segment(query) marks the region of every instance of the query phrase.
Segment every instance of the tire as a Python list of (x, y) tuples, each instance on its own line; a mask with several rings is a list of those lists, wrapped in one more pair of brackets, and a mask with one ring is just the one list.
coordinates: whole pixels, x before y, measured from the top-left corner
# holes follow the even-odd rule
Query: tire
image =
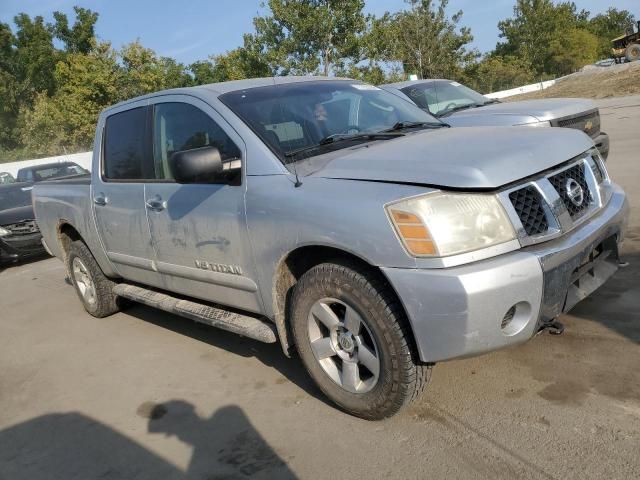
[(640, 60), (640, 44), (634, 43), (627, 46), (625, 52), (625, 56), (627, 60), (627, 61), (631, 62), (633, 61)]
[(80, 239), (71, 243), (66, 260), (66, 266), (71, 281), (86, 311), (94, 317), (103, 318), (119, 311), (120, 307), (119, 298), (112, 293), (115, 283), (106, 277), (100, 268), (86, 245)]
[(384, 279), (354, 265), (334, 263), (324, 263), (314, 267), (305, 273), (294, 288), (292, 297), (291, 324), (295, 343), (306, 370), (324, 394), (344, 411), (367, 420), (380, 420), (394, 415), (420, 395), (430, 380), (431, 366), (417, 363), (405, 314), (395, 294)]

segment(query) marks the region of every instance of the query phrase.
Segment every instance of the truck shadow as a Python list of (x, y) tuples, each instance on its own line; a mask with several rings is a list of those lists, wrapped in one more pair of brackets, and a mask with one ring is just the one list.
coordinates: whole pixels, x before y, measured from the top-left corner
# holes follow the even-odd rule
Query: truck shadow
[[(228, 352), (248, 358), (254, 357), (266, 365), (279, 371), (283, 376), (303, 390), (309, 395), (334, 408), (336, 407), (328, 401), (317, 388), (306, 372), (298, 358), (289, 359), (283, 353), (279, 343), (273, 344), (266, 344), (232, 333), (202, 324), (156, 309), (138, 304), (134, 304), (123, 313), (205, 343)], [(255, 380), (261, 380), (257, 376)]]
[(166, 459), (106, 425), (79, 412), (46, 414), (15, 425), (0, 431), (0, 478), (16, 480), (126, 479), (130, 478), (153, 479), (225, 479), (270, 478), (294, 479), (295, 475), (255, 429), (242, 410), (236, 406), (227, 406), (219, 409), (209, 418), (200, 417), (191, 404), (183, 400), (173, 400), (163, 404), (157, 404), (146, 412), (148, 420), (147, 432), (151, 435), (162, 434), (174, 437), (193, 448), (188, 468), (184, 472)]

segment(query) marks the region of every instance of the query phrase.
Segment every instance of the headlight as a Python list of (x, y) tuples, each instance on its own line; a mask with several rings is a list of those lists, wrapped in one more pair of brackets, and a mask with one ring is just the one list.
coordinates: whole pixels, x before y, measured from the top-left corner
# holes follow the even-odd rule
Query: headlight
[(515, 126), (519, 126), (538, 127), (550, 127), (551, 125), (550, 121), (538, 121), (534, 122), (520, 124), (516, 124)]
[(606, 170), (604, 161), (600, 153), (597, 148), (593, 148), (588, 152), (587, 161), (595, 177), (597, 183), (601, 184), (603, 181), (608, 180), (608, 174)]
[(506, 213), (497, 197), (491, 194), (462, 194), (438, 192), (410, 198), (387, 205), (386, 210), (399, 237), (410, 254), (417, 257), (441, 257), (473, 251), (509, 241), (516, 238), (514, 229)]
[(8, 230), (2, 227), (0, 227), (0, 237), (6, 236), (11, 234), (12, 233)]

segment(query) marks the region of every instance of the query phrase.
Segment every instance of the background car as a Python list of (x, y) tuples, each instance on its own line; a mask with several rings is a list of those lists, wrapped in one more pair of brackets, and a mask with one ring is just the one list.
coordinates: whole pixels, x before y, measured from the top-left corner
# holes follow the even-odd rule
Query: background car
[(17, 182), (32, 182), (36, 183), (41, 181), (89, 174), (89, 171), (73, 162), (58, 162), (54, 163), (51, 163), (26, 167), (18, 170), (17, 177)]
[(10, 184), (0, 185), (0, 263), (10, 262), (31, 257), (42, 255), (46, 252), (41, 241), (41, 234), (36, 222), (31, 200), (31, 192), (34, 185), (27, 183), (14, 183)]
[(484, 126), (564, 127), (581, 130), (592, 138), (605, 161), (609, 152), (609, 136), (600, 130), (600, 114), (596, 105), (592, 100), (575, 98), (555, 98), (503, 103), (496, 99), (489, 98), (455, 81), (443, 79), (431, 79), (400, 82), (380, 86), (384, 89), (414, 103), (426, 111), (455, 127)]

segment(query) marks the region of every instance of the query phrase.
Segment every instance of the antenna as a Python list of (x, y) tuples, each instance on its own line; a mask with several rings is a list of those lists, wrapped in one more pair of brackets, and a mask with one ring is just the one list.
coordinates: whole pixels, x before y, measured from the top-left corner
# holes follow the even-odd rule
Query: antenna
[(296, 162), (295, 161), (291, 164), (293, 165), (294, 173), (296, 180), (294, 187), (297, 188), (301, 186), (302, 184), (298, 175), (296, 166)]

